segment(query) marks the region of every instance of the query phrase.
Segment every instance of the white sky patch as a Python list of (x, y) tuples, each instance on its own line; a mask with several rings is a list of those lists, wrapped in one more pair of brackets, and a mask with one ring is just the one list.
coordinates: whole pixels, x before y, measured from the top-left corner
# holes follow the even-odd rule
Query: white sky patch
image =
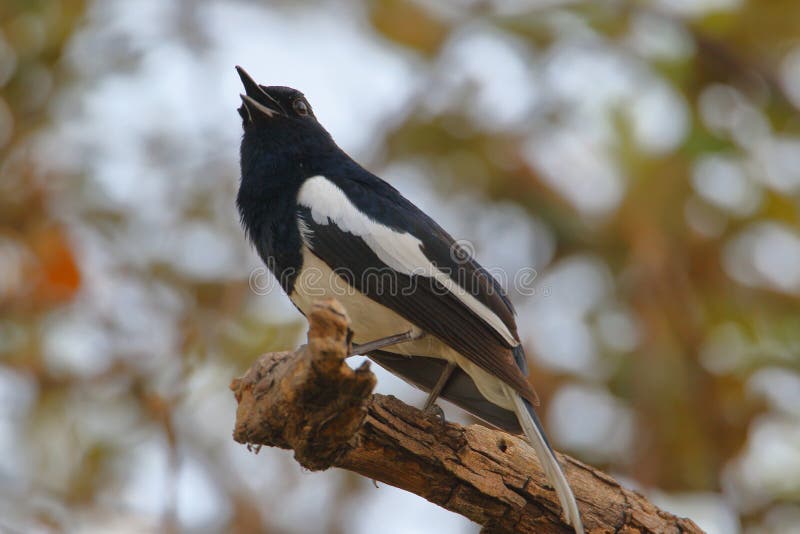
[(680, 517), (689, 517), (707, 534), (738, 534), (742, 529), (736, 512), (731, 504), (724, 495), (708, 492), (702, 493), (698, 492), (676, 493), (670, 494), (657, 491), (645, 492), (656, 505), (663, 509)]
[(686, 136), (689, 126), (689, 109), (680, 94), (649, 68), (645, 62), (633, 60), (612, 48), (601, 39), (574, 40), (555, 47), (545, 56), (542, 71), (543, 100), (560, 102), (561, 122), (569, 125), (575, 133), (598, 144), (607, 146), (618, 138), (618, 133), (614, 121), (616, 113), (622, 113), (630, 122), (635, 142), (645, 152), (660, 154), (676, 149)]
[(797, 230), (781, 223), (770, 221), (764, 221), (751, 224), (727, 243), (723, 252), (723, 265), (730, 276), (741, 283), (752, 286), (760, 286), (791, 294), (800, 294), (800, 235)]
[(43, 336), (43, 356), (49, 368), (57, 374), (72, 375), (88, 378), (103, 373), (113, 363), (108, 357), (110, 344), (107, 332), (84, 315), (77, 313), (62, 313), (53, 313), (45, 325)]
[(183, 455), (176, 483), (176, 504), (178, 519), (186, 530), (208, 529), (210, 531), (220, 529), (226, 524), (231, 511), (231, 505), (224, 498), (223, 494), (213, 481), (200, 461), (188, 455)]
[(630, 62), (622, 55), (612, 50), (598, 38), (592, 42), (580, 41), (573, 42), (569, 41), (555, 46), (549, 50), (544, 62), (541, 81), (546, 88), (561, 99), (572, 103), (584, 110), (599, 110), (614, 102), (618, 102), (630, 96), (637, 72)]
[(780, 290), (788, 292), (800, 292), (800, 237), (796, 232), (782, 225), (766, 223), (758, 230), (761, 235), (755, 240), (753, 249), (754, 263), (757, 270), (769, 284)]
[(697, 159), (693, 167), (691, 179), (694, 187), (698, 194), (708, 202), (734, 215), (745, 216), (753, 214), (760, 207), (762, 197), (761, 190), (748, 176), (741, 162), (731, 157), (723, 155), (707, 155)]
[(641, 336), (639, 328), (636, 323), (635, 316), (627, 311), (620, 309), (613, 309), (598, 313), (596, 326), (599, 339), (605, 346), (612, 350), (622, 352), (628, 352), (633, 350), (638, 346)]
[(620, 170), (604, 147), (586, 139), (576, 131), (563, 130), (550, 132), (547, 136), (541, 135), (529, 139), (525, 146), (524, 156), (530, 165), (539, 171), (543, 180), (575, 206), (580, 211), (589, 216), (608, 216), (620, 203), (624, 195), (625, 185)]
[(657, 8), (662, 9), (666, 12), (680, 16), (691, 17), (700, 17), (706, 14), (716, 12), (732, 11), (737, 8), (742, 4), (742, 0), (655, 0), (654, 3)]
[(752, 163), (753, 173), (766, 186), (783, 194), (796, 194), (800, 192), (800, 137), (773, 136), (775, 137), (763, 138), (754, 148), (754, 155)]
[(755, 372), (748, 380), (747, 387), (749, 391), (766, 399), (774, 409), (800, 419), (800, 374), (791, 370), (778, 367), (766, 367)]
[(626, 189), (624, 171), (614, 157), (619, 135), (616, 119), (621, 115), (630, 123), (635, 143), (644, 151), (657, 154), (675, 150), (685, 138), (689, 124), (689, 111), (681, 96), (642, 61), (636, 61), (612, 48), (600, 38), (570, 39), (551, 48), (543, 58), (540, 81), (544, 101), (558, 114), (556, 119), (539, 121), (523, 151), (526, 161), (537, 170), (545, 181), (584, 214), (593, 217), (603, 217), (614, 211), (621, 201)]
[(440, 113), (452, 105), (461, 105), (461, 101), (453, 100), (453, 96), (468, 88), (475, 91), (474, 99), (467, 108), (468, 115), (483, 129), (498, 130), (524, 125), (539, 96), (530, 50), (507, 35), (492, 29), (478, 26), (467, 26), (452, 38), (438, 60), (441, 66), (437, 71), (442, 77), (433, 84), (437, 88), (426, 95), (428, 107)]
[(5, 478), (4, 487), (16, 486), (21, 490), (26, 486), (27, 472), (27, 463), (32, 460), (29, 454), (29, 446), (26, 442), (29, 435), (29, 412), (38, 394), (37, 387), (32, 378), (4, 367), (0, 371), (0, 470)]
[(790, 498), (800, 490), (800, 425), (797, 418), (784, 415), (769, 414), (758, 417), (751, 425), (744, 452), (728, 465), (724, 474), (725, 487), (729, 490), (731, 497), (743, 513), (754, 510), (776, 498)]
[(644, 152), (655, 154), (662, 154), (676, 149), (685, 138), (689, 129), (689, 113), (685, 100), (670, 86), (663, 81), (648, 83), (633, 95), (629, 107), (624, 108), (632, 125), (633, 133), (637, 143)]
[[(420, 534), (441, 533), (464, 534), (476, 532), (476, 525), (467, 519), (454, 513), (435, 506), (420, 507), (416, 506), (422, 498), (408, 492), (380, 483), (378, 489), (368, 488), (367, 493), (372, 499), (372, 505), (366, 509), (360, 501), (353, 502), (352, 509), (346, 512), (353, 520), (351, 531), (360, 534), (372, 534), (378, 531), (382, 534)], [(403, 517), (402, 521), (394, 520), (398, 517)]]
[(123, 470), (127, 474), (119, 491), (118, 504), (145, 516), (158, 516), (162, 513), (170, 495), (170, 474), (166, 447), (163, 440), (152, 437), (127, 448), (126, 454), (120, 456), (117, 468)]
[(163, 245), (168, 248), (169, 252), (163, 251), (164, 257), (170, 258), (170, 263), (177, 269), (198, 280), (217, 280), (238, 277), (239, 257), (235, 249), (236, 243), (231, 240), (229, 235), (210, 225), (197, 223), (189, 223), (178, 226), (167, 240), (162, 241)]
[(686, 29), (676, 21), (669, 18), (646, 12), (640, 12), (633, 15), (630, 26), (630, 30), (627, 40), (628, 47), (635, 53), (652, 60), (669, 61), (681, 61), (691, 56), (694, 51), (694, 44), (692, 37)]
[(746, 348), (750, 343), (739, 325), (732, 322), (727, 322), (714, 327), (706, 337), (701, 348), (700, 361), (707, 370), (718, 375), (733, 373), (751, 363), (746, 352)]
[(559, 389), (551, 400), (547, 421), (550, 426), (554, 439), (566, 449), (578, 452), (590, 461), (603, 462), (624, 462), (628, 458), (634, 435), (634, 412), (621, 401), (613, 397), (606, 389), (592, 386), (568, 385)]
[(705, 125), (716, 134), (733, 140), (741, 147), (753, 150), (768, 140), (771, 132), (771, 126), (765, 114), (746, 98), (739, 90), (725, 84), (712, 84), (701, 92), (698, 102), (700, 114)]
[(599, 361), (599, 348), (588, 319), (589, 314), (597, 310), (609, 296), (612, 281), (610, 273), (606, 265), (593, 257), (578, 256), (561, 260), (536, 279), (535, 294), (520, 302), (517, 308), (519, 329), (525, 345), (534, 347), (533, 357), (550, 368), (590, 376), (594, 374)]
[(780, 67), (780, 81), (787, 96), (796, 108), (800, 110), (800, 46), (795, 46), (784, 58)]

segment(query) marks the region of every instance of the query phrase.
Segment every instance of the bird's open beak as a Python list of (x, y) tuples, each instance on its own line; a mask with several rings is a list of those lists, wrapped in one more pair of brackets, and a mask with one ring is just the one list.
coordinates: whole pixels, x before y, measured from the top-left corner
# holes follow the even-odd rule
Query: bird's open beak
[(239, 66), (235, 66), (245, 89), (245, 94), (240, 94), (243, 104), (239, 109), (240, 115), (251, 123), (257, 117), (270, 118), (284, 114), (283, 110), (280, 104), (258, 85), (246, 71)]

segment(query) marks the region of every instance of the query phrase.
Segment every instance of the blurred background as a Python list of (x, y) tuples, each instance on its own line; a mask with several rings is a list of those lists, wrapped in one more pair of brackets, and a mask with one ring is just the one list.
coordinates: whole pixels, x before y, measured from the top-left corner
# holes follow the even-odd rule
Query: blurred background
[[(4, 0), (0, 5), (0, 532), (475, 533), (478, 527), (413, 495), (344, 472), (304, 473), (286, 450), (264, 449), (257, 456), (231, 440), (235, 403), (227, 385), (262, 352), (294, 348), (304, 340), (305, 322), (264, 273), (239, 226), (234, 201), (238, 181), (239, 83), (233, 65), (241, 64), (263, 83), (295, 86), (305, 92), (320, 119), (343, 148), (437, 218), (456, 238), (470, 241), (479, 260), (510, 287), (551, 437), (559, 449), (610, 473), (664, 507), (715, 533), (787, 533), (800, 526), (800, 1), (682, 0), (627, 1), (397, 0), (266, 2), (207, 0)], [(420, 406), (423, 395), (376, 368), (379, 390)], [(515, 291), (514, 273), (535, 271), (532, 290)], [(445, 406), (451, 420), (469, 422), (458, 410)]]

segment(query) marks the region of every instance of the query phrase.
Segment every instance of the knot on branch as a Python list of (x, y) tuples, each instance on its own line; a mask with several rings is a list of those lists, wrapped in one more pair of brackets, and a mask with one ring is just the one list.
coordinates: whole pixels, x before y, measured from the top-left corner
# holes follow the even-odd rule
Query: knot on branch
[(240, 378), (232, 380), (231, 387), (238, 403), (234, 439), (240, 443), (269, 445), (294, 450), (297, 461), (307, 469), (318, 470), (329, 468), (349, 448), (367, 413), (367, 405), (376, 382), (367, 361), (355, 371), (344, 362), (348, 354), (350, 333), (348, 316), (342, 306), (335, 299), (315, 303), (309, 316), (308, 344), (295, 351), (265, 354)]

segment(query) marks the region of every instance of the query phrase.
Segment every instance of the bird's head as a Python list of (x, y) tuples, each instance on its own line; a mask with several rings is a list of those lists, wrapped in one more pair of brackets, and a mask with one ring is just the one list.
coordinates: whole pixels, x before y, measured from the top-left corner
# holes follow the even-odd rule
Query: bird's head
[(244, 137), (243, 148), (247, 143), (259, 152), (267, 152), (275, 156), (283, 156), (296, 158), (300, 161), (309, 155), (316, 153), (330, 146), (335, 146), (329, 134), (317, 120), (311, 106), (301, 92), (289, 87), (259, 85), (242, 67), (236, 67), (246, 92), (241, 95), (242, 105), (237, 109), (243, 121)]

